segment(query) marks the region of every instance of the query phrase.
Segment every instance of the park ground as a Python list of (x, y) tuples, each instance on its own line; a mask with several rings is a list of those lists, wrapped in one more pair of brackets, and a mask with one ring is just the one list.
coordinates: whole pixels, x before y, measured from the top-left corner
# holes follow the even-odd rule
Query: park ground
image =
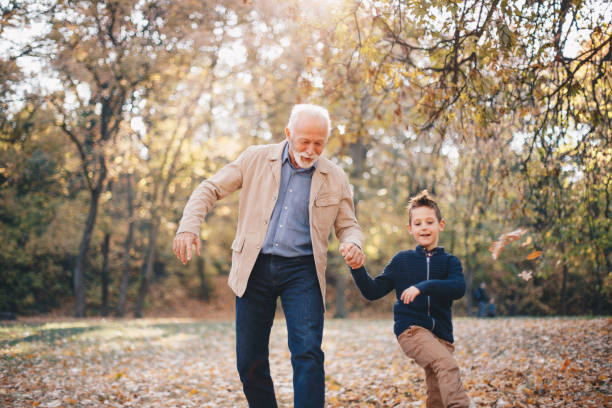
[[(235, 365), (233, 322), (192, 319), (155, 318), (136, 320), (106, 320), (100, 319), (16, 322), (0, 324), (0, 407), (246, 407)], [(612, 322), (611, 318), (503, 318), (491, 319), (457, 318), (455, 322), (456, 356), (468, 394), (477, 407), (612, 407), (612, 356), (610, 331)], [(328, 407), (425, 407), (425, 387), (421, 368), (401, 353), (392, 332), (392, 321), (387, 319), (326, 319), (323, 347), (326, 357), (326, 402)], [(271, 340), (271, 368), (280, 407), (292, 407), (292, 378), (284, 320), (278, 319), (274, 324)]]

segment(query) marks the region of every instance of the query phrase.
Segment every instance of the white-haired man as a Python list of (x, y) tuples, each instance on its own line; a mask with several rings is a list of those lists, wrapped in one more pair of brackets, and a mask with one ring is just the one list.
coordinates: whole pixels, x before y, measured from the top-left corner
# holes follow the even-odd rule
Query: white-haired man
[(200, 254), (199, 228), (205, 216), (216, 201), (241, 188), (237, 232), (232, 246), (232, 265), (228, 281), (236, 296), (236, 347), (238, 371), (249, 406), (269, 408), (277, 406), (269, 364), (269, 339), (278, 297), (280, 297), (286, 320), (293, 373), (294, 407), (324, 407), (324, 354), (321, 348), (323, 325), (328, 238), (333, 226), (346, 262), (354, 269), (365, 263), (362, 232), (356, 220), (348, 178), (342, 169), (321, 156), (329, 134), (330, 122), (327, 110), (316, 105), (300, 104), (293, 107), (285, 132), (287, 138), (282, 143), (249, 147), (235, 160), (196, 188), (186, 205), (174, 242), (175, 255), (185, 264), (191, 259), (193, 245)]

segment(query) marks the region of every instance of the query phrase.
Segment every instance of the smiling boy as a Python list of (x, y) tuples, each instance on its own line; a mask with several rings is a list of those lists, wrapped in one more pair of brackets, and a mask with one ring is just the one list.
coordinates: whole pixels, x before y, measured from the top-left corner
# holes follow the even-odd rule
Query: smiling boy
[(411, 199), (408, 209), (409, 215), (408, 229), (418, 244), (415, 250), (402, 251), (395, 255), (380, 275), (373, 279), (368, 274), (365, 267), (351, 270), (353, 277), (363, 296), (370, 300), (380, 299), (395, 288), (397, 300), (394, 305), (394, 331), (403, 352), (424, 368), (427, 386), (427, 407), (469, 407), (469, 399), (462, 385), (458, 366), (452, 355), (454, 348), (454, 343), (451, 315), (452, 302), (463, 297), (466, 288), (460, 260), (438, 245), (439, 233), (443, 231), (445, 223), (437, 204), (425, 190)]

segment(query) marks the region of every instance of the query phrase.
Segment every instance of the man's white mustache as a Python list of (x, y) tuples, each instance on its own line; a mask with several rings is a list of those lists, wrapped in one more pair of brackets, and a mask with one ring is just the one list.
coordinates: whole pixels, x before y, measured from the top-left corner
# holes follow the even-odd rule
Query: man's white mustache
[(313, 154), (314, 155), (309, 155), (305, 153), (298, 153), (297, 156), (301, 159), (310, 161), (311, 160), (315, 160), (318, 156), (319, 155)]

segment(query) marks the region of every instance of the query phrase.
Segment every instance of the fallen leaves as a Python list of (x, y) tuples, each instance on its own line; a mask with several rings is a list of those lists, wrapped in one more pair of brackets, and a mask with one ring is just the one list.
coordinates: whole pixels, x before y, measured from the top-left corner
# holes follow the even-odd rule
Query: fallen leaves
[(561, 371), (563, 372), (564, 371), (568, 368), (570, 364), (570, 360), (567, 358), (566, 358), (561, 367)]
[[(235, 367), (233, 323), (184, 320), (126, 320), (113, 322), (85, 322), (23, 326), (15, 324), (0, 326), (0, 406), (15, 407), (114, 407), (135, 406), (158, 407), (240, 407), (246, 404)], [(610, 406), (612, 391), (610, 380), (610, 319), (531, 318), (477, 319), (457, 318), (455, 322), (456, 356), (468, 395), (477, 407), (597, 407)], [(328, 407), (425, 407), (426, 391), (422, 369), (402, 353), (393, 334), (391, 320), (341, 320), (327, 319), (324, 340), (326, 376), (326, 401)], [(284, 322), (278, 319), (273, 326), (270, 348), (271, 370), (280, 407), (293, 407), (292, 374)]]

